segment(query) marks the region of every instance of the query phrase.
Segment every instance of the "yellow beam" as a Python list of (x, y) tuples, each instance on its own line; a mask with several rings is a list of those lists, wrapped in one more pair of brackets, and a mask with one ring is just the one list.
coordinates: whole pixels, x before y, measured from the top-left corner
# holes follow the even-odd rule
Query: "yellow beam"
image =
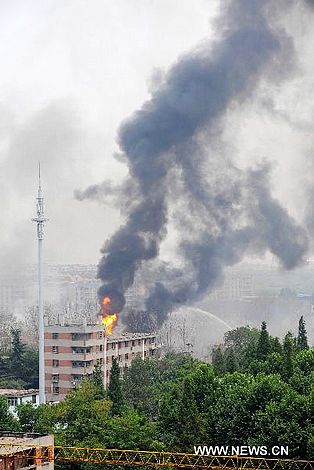
[(186, 453), (164, 452), (94, 448), (89, 448), (58, 446), (41, 446), (40, 453), (37, 445), (35, 455), (33, 447), (22, 444), (0, 443), (0, 457), (11, 457), (17, 454), (29, 459), (34, 458), (46, 461), (54, 459), (56, 461), (85, 462), (98, 464), (128, 466), (165, 467), (203, 469), (242, 469), (249, 470), (253, 469), (264, 470), (314, 470), (314, 461), (295, 460), (283, 459), (267, 459), (255, 457), (219, 456), (203, 456)]

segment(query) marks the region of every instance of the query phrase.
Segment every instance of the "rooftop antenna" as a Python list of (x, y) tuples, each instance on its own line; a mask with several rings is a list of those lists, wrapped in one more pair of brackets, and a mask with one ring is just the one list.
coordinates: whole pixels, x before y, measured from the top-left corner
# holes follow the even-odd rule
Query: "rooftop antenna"
[(39, 403), (41, 404), (45, 403), (45, 369), (44, 346), (44, 318), (43, 295), (43, 280), (42, 257), (42, 248), (44, 236), (44, 224), (49, 220), (44, 217), (44, 200), (41, 185), (41, 172), (40, 163), (39, 161), (38, 172), (38, 192), (36, 200), (36, 207), (37, 217), (33, 218), (32, 221), (36, 222), (37, 226), (38, 254), (38, 322), (39, 330), (38, 334), (39, 338)]

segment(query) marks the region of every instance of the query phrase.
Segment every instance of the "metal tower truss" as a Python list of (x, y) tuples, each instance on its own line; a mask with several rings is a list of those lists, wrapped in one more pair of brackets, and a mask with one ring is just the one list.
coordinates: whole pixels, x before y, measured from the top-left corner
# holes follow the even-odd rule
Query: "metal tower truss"
[(30, 462), (38, 461), (47, 462), (51, 461), (68, 462), (86, 462), (107, 465), (154, 467), (209, 469), (243, 469), (278, 470), (314, 470), (314, 461), (279, 459), (269, 459), (254, 457), (220, 456), (203, 456), (186, 453), (165, 452), (92, 448), (69, 447), (63, 446), (36, 446), (28, 447), (24, 444), (0, 443), (0, 454), (1, 458), (9, 459), (16, 458), (26, 460)]

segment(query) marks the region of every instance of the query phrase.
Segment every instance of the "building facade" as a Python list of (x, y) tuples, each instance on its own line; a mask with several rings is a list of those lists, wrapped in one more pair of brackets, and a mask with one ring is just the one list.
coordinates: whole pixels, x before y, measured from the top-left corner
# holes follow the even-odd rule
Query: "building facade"
[(19, 390), (11, 389), (0, 389), (0, 395), (6, 398), (8, 403), (9, 409), (11, 413), (15, 414), (16, 410), (16, 406), (22, 404), (30, 402), (34, 405), (39, 406), (39, 393), (38, 389)]
[(108, 384), (113, 357), (118, 358), (121, 376), (135, 357), (153, 357), (156, 353), (157, 346), (155, 334), (123, 334), (118, 337), (112, 336), (105, 338), (103, 324), (81, 325), (49, 325), (45, 327), (45, 367), (46, 399), (50, 402), (61, 400), (87, 376), (91, 376), (94, 370), (94, 366), (98, 364), (102, 366), (104, 377), (104, 384)]

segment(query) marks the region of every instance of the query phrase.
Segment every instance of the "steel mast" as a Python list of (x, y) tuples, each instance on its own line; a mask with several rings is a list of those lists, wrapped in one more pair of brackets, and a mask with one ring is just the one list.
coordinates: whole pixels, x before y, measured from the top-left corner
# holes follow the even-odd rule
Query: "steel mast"
[(38, 330), (39, 338), (39, 403), (41, 404), (45, 403), (45, 369), (44, 346), (44, 317), (43, 294), (43, 268), (42, 249), (44, 234), (44, 224), (49, 220), (44, 217), (44, 200), (41, 185), (41, 181), (40, 162), (39, 164), (39, 175), (38, 194), (36, 200), (36, 207), (37, 217), (33, 218), (32, 221), (36, 222), (37, 226), (38, 254), (38, 320), (39, 332)]

